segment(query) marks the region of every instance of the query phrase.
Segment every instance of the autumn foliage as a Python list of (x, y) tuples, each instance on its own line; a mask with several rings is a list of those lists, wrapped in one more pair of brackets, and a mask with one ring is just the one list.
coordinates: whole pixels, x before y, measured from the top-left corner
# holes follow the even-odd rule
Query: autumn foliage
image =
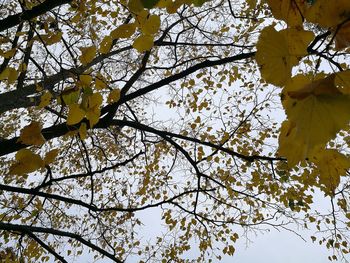
[[(350, 150), (350, 0), (231, 0), (45, 0), (7, 0), (0, 3), (0, 149), (1, 167), (0, 190), (0, 259), (5, 262), (44, 262), (54, 259), (59, 262), (80, 262), (84, 258), (98, 259), (102, 258), (117, 262), (215, 262), (234, 254), (236, 243), (242, 233), (246, 235), (256, 230), (273, 228), (294, 231), (296, 226), (310, 229), (315, 233), (307, 239), (329, 248), (330, 260), (346, 260), (350, 240), (350, 190), (349, 186)], [(327, 212), (318, 211), (314, 196), (320, 194), (330, 203)], [(145, 232), (148, 217), (152, 218), (154, 233)]]

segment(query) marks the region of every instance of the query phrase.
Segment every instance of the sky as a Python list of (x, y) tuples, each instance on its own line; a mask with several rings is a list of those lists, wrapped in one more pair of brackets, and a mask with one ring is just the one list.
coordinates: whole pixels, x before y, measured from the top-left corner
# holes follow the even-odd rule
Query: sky
[[(276, 230), (271, 230), (269, 233), (261, 235), (261, 234), (253, 238), (251, 243), (245, 248), (243, 242), (236, 248), (236, 254), (233, 258), (225, 257), (222, 263), (230, 263), (234, 262), (245, 263), (255, 262), (264, 263), (312, 263), (325, 263), (330, 262), (327, 258), (329, 254), (325, 248), (311, 242), (310, 238), (305, 242), (299, 237), (292, 233), (284, 231), (280, 232)], [(300, 234), (305, 234), (307, 231), (300, 231)]]
[[(333, 254), (326, 249), (324, 244), (320, 246), (317, 242), (313, 243), (310, 236), (314, 235), (315, 230), (306, 231), (305, 229), (293, 229), (297, 234), (284, 230), (269, 229), (269, 231), (249, 234), (249, 240), (242, 235), (238, 240), (235, 247), (235, 254), (232, 256), (224, 256), (221, 263), (329, 263), (328, 256)], [(142, 211), (137, 213), (144, 224), (138, 235), (147, 240), (154, 236), (161, 233), (162, 229), (161, 225), (165, 223), (161, 221), (160, 212), (158, 208), (154, 208), (146, 211)], [(323, 193), (317, 192), (314, 194), (314, 201), (313, 208), (323, 212), (329, 211), (330, 206), (330, 202), (329, 198), (324, 197)], [(156, 120), (168, 120), (174, 113), (161, 103), (150, 110)], [(275, 119), (281, 121), (285, 118), (283, 113), (276, 111)], [(164, 90), (160, 90), (157, 94), (163, 99), (167, 97)], [(187, 253), (188, 259), (196, 257), (194, 251)], [(136, 259), (130, 258), (125, 263), (134, 263), (138, 262)], [(335, 263), (340, 263), (345, 261), (331, 261)], [(220, 262), (213, 258), (213, 262)], [(238, 233), (243, 230), (237, 230)], [(350, 257), (346, 260), (350, 261)]]
[[(296, 230), (297, 233), (303, 236), (304, 240), (294, 233), (285, 230), (279, 231), (271, 228), (268, 232), (255, 234), (251, 233), (249, 236), (249, 241), (243, 236), (238, 239), (235, 248), (235, 254), (232, 256), (224, 256), (220, 262), (213, 258), (213, 263), (329, 263), (328, 257), (331, 253), (325, 247), (312, 242), (310, 237), (314, 232), (303, 230)], [(146, 239), (148, 239), (158, 234), (162, 231), (158, 208), (138, 213), (138, 216), (142, 218), (144, 225), (139, 235)], [(85, 254), (84, 263), (94, 262), (89, 254)], [(138, 259), (130, 257), (124, 263), (137, 263)], [(108, 263), (113, 261), (106, 259), (97, 261), (99, 263)], [(187, 254), (188, 258), (194, 258), (194, 251)], [(340, 263), (343, 261), (331, 261), (335, 263)]]

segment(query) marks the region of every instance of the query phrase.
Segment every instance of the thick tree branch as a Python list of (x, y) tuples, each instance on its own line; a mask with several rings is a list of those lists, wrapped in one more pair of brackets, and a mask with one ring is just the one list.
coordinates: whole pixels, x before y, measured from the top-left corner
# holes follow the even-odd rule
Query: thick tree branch
[(44, 233), (65, 237), (72, 238), (76, 240), (107, 257), (113, 261), (119, 263), (124, 262), (118, 259), (112, 254), (104, 250), (92, 243), (86, 240), (79, 235), (70, 232), (62, 231), (50, 228), (40, 227), (31, 226), (6, 223), (0, 222), (0, 230), (20, 232), (24, 234), (33, 233)]
[[(180, 193), (169, 198), (158, 202), (137, 207), (124, 207), (120, 206), (116, 207), (98, 207), (92, 204), (86, 203), (80, 200), (59, 195), (42, 192), (36, 189), (32, 189), (12, 186), (0, 184), (0, 190), (15, 193), (32, 195), (59, 201), (69, 204), (77, 205), (88, 209), (95, 212), (107, 212), (109, 211), (126, 212), (130, 213), (145, 210), (151, 208), (157, 207), (161, 205), (168, 204), (184, 196), (192, 194), (198, 192), (198, 189), (192, 190), (188, 190)], [(216, 190), (214, 189), (200, 189), (199, 192), (208, 192)]]
[[(216, 145), (212, 143), (195, 138), (190, 137), (179, 134), (166, 131), (159, 130), (140, 123), (131, 121), (123, 120), (107, 120), (103, 118), (94, 126), (94, 129), (103, 128), (114, 125), (122, 127), (127, 126), (140, 130), (150, 132), (158, 135), (162, 137), (167, 136), (189, 141), (207, 146), (216, 149), (220, 150), (226, 153), (244, 160), (250, 162), (257, 160), (276, 161), (280, 160), (281, 161), (286, 159), (279, 157), (273, 157), (254, 155), (244, 155), (224, 147), (220, 145)], [(42, 130), (42, 133), (45, 139), (48, 140), (62, 136), (68, 132), (73, 130), (77, 130), (80, 126), (80, 123), (69, 127), (66, 123), (61, 124), (49, 127)], [(4, 140), (0, 142), (0, 156), (6, 155), (17, 151), (24, 148), (29, 146), (18, 142), (19, 136), (8, 140)], [(88, 123), (85, 118), (82, 122)]]
[(74, 179), (82, 178), (97, 174), (101, 174), (107, 171), (109, 171), (115, 169), (119, 167), (125, 166), (129, 163), (132, 162), (141, 155), (145, 153), (142, 151), (140, 151), (140, 152), (133, 156), (131, 158), (119, 163), (117, 163), (111, 166), (102, 168), (103, 169), (93, 171), (86, 173), (81, 173), (73, 174), (66, 176), (55, 178), (53, 178), (46, 182), (40, 185), (40, 188), (51, 185), (51, 184), (56, 183), (67, 180)]
[(146, 94), (158, 89), (171, 83), (177, 80), (184, 78), (189, 75), (201, 69), (222, 65), (235, 62), (246, 59), (253, 58), (256, 52), (250, 52), (248, 53), (244, 53), (237, 55), (216, 60), (206, 60), (188, 68), (178, 73), (147, 86), (129, 94), (122, 95), (118, 102), (108, 105), (101, 110), (102, 115), (108, 113), (109, 113), (109, 120), (113, 119), (114, 114), (110, 114), (115, 112), (119, 105)]
[(80, 66), (76, 68), (64, 69), (57, 73), (46, 78), (42, 81), (35, 84), (31, 84), (19, 89), (0, 94), (0, 114), (14, 109), (25, 108), (37, 105), (40, 103), (40, 96), (32, 96), (37, 93), (37, 87), (41, 87), (43, 90), (47, 90), (52, 91), (55, 85), (60, 82), (65, 80), (79, 75), (89, 68), (99, 63), (105, 59), (112, 56), (131, 49), (131, 45), (123, 48), (113, 51), (107, 54), (102, 54), (98, 56), (92, 61), (88, 64), (84, 66)]
[(43, 14), (51, 10), (56, 7), (72, 2), (72, 0), (46, 0), (46, 1), (34, 7), (30, 10), (25, 10), (24, 12), (9, 16), (4, 19), (0, 20), (0, 32), (10, 28), (21, 23), (21, 22), (30, 20)]
[(199, 139), (186, 136), (176, 133), (174, 133), (162, 130), (158, 130), (149, 126), (142, 124), (138, 122), (134, 122), (125, 120), (113, 120), (111, 124), (127, 126), (140, 130), (147, 131), (162, 137), (167, 136), (171, 138), (176, 138), (196, 143), (210, 147), (216, 149), (249, 162), (254, 162), (252, 161), (258, 160), (275, 161), (279, 160), (281, 161), (286, 159), (278, 157), (273, 157), (254, 155), (249, 155), (251, 156), (241, 154), (230, 149), (224, 147), (220, 145), (217, 145), (207, 141), (203, 141)]
[(188, 68), (180, 72), (148, 86), (144, 88), (138, 90), (125, 96), (120, 102), (129, 101), (138, 97), (146, 94), (163, 86), (170, 84), (170, 83), (183, 78), (201, 69), (222, 65), (235, 62), (242, 60), (253, 58), (256, 52), (250, 52), (248, 53), (243, 53), (229, 57), (224, 58), (216, 60), (206, 60)]
[[(11, 49), (17, 48), (16, 47), (18, 43), (19, 38), (19, 34), (17, 33), (21, 32), (22, 28), (23, 28), (23, 24), (22, 23), (18, 25), (17, 29), (16, 34), (12, 42), (12, 44)], [(1, 65), (0, 66), (0, 74), (5, 70), (9, 63), (11, 59), (11, 57), (9, 58), (4, 58), (4, 59)]]
[[(97, 64), (107, 58), (130, 49), (132, 47), (128, 46), (112, 52), (108, 54), (102, 54), (98, 56), (91, 62), (88, 65), (70, 69), (65, 69), (56, 74), (49, 76), (44, 80), (36, 84), (31, 84), (21, 89), (16, 89), (16, 90), (0, 94), (0, 114), (10, 110), (21, 108), (25, 108), (37, 105), (40, 101), (40, 96), (36, 97), (30, 96), (37, 93), (37, 88), (38, 86), (45, 90), (52, 90), (56, 84), (70, 77), (76, 76), (83, 73), (87, 69)], [(144, 95), (163, 86), (180, 79), (201, 69), (230, 63), (254, 57), (255, 52), (251, 52), (247, 53), (244, 53), (237, 55), (216, 60), (207, 60), (199, 63), (180, 72), (148, 86), (122, 97), (118, 103), (120, 104), (133, 99), (139, 96)], [(103, 113), (111, 112), (116, 107), (115, 103), (107, 106)], [(127, 92), (130, 88), (127, 84), (123, 92)], [(132, 83), (134, 83), (133, 79)]]

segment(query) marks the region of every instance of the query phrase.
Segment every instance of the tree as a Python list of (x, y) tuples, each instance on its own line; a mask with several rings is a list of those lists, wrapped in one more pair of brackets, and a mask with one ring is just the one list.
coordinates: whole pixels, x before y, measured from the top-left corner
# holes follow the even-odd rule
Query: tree
[[(252, 0), (158, 0), (97, 0), (8, 0), (1, 3), (0, 38), (1, 43), (0, 88), (1, 222), (1, 258), (21, 262), (45, 262), (52, 258), (61, 262), (78, 261), (85, 248), (95, 258), (105, 257), (115, 262), (133, 261), (146, 262), (188, 262), (188, 251), (197, 251), (197, 262), (218, 261), (224, 254), (233, 255), (238, 235), (237, 226), (247, 232), (270, 227), (289, 230), (291, 224), (317, 229), (311, 239), (331, 249), (330, 260), (344, 259), (349, 250), (349, 161), (350, 78), (348, 61), (350, 40), (350, 4), (348, 0), (331, 1), (279, 0), (256, 1)], [(140, 212), (159, 213), (162, 219), (161, 234), (149, 239), (141, 235), (144, 218)], [(314, 208), (314, 191), (322, 191), (330, 203), (330, 212), (323, 213)], [(281, 126), (283, 109), (286, 116)]]

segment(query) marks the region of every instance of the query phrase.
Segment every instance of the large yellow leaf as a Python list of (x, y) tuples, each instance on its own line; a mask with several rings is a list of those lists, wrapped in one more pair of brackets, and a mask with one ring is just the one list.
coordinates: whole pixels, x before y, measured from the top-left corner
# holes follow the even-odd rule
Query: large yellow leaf
[(165, 8), (173, 2), (170, 0), (161, 0), (159, 1), (158, 2), (156, 6), (159, 8)]
[(101, 90), (107, 88), (107, 80), (105, 78), (102, 74), (98, 72), (95, 77), (95, 86), (97, 90)]
[(86, 47), (80, 48), (81, 53), (82, 53), (79, 59), (83, 66), (91, 62), (94, 58), (96, 54), (96, 50), (97, 50), (95, 46), (89, 46), (91, 47)]
[(131, 13), (137, 13), (141, 12), (144, 8), (143, 4), (142, 4), (141, 0), (129, 0), (128, 5), (128, 7)]
[(295, 63), (299, 63), (297, 62), (303, 57), (308, 54), (307, 49), (308, 46), (315, 36), (313, 32), (311, 31), (306, 31), (300, 28), (290, 28), (280, 31), (284, 36), (285, 37), (288, 48), (289, 55), (291, 56), (293, 62), (295, 59)]
[(180, 8), (183, 3), (183, 1), (168, 1), (169, 3), (166, 7), (166, 9), (167, 13), (171, 14), (176, 13), (176, 11)]
[(8, 79), (8, 84), (10, 84), (14, 83), (17, 79), (19, 73), (18, 70), (17, 70), (13, 68), (9, 67), (8, 70), (9, 70)]
[[(317, 78), (320, 78), (308, 83), (309, 79), (307, 78), (300, 78), (306, 81), (301, 85), (301, 83), (298, 83), (298, 86), (288, 86), (285, 90), (290, 98), (301, 100), (311, 95), (329, 95), (342, 94), (339, 90), (335, 85), (334, 81), (335, 77), (335, 74), (331, 74), (327, 76), (325, 78), (323, 74), (319, 74)], [(298, 82), (297, 78), (294, 79), (296, 83)], [(299, 88), (295, 90), (294, 90), (294, 87), (298, 87)], [(286, 100), (287, 104), (290, 100)], [(292, 80), (290, 83), (294, 82)], [(285, 103), (286, 107), (289, 107), (286, 105)]]
[(88, 108), (91, 109), (89, 108), (99, 107), (102, 103), (103, 99), (101, 94), (99, 93), (93, 93), (90, 97), (89, 95), (88, 104)]
[(291, 71), (293, 66), (297, 65), (300, 59), (307, 54), (307, 47), (313, 38), (314, 36), (312, 32), (294, 29), (288, 29), (280, 31), (276, 31), (272, 25), (263, 29), (260, 35), (257, 45), (256, 60), (260, 68), (261, 74), (265, 81), (278, 86), (282, 86), (291, 76)]
[(149, 51), (153, 46), (153, 40), (154, 40), (152, 36), (148, 35), (142, 35), (135, 39), (133, 46), (137, 51), (141, 53), (145, 51)]
[(90, 127), (92, 127), (99, 121), (100, 113), (100, 106), (102, 103), (103, 99), (100, 93), (95, 93), (88, 97), (88, 105), (86, 113), (86, 116), (89, 121)]
[(336, 50), (340, 50), (346, 48), (350, 46), (350, 21), (349, 21), (345, 23), (336, 31), (335, 42), (335, 48)]
[(141, 30), (144, 34), (148, 35), (152, 35), (158, 32), (158, 31), (160, 27), (160, 20), (159, 16), (155, 15), (151, 15), (147, 17), (147, 18), (141, 26)]
[(287, 26), (297, 26), (302, 25), (303, 21), (302, 12), (304, 5), (302, 0), (267, 0), (267, 2), (271, 10), (274, 17), (274, 18), (283, 20), (284, 21), (289, 25)]
[(345, 94), (349, 94), (350, 96), (350, 70), (346, 70), (341, 72), (335, 73), (335, 84), (339, 90), (341, 92)]
[(80, 75), (79, 78), (80, 83), (82, 87), (90, 87), (91, 85), (91, 83), (93, 79), (91, 75), (87, 74), (82, 74), (84, 75)]
[(140, 27), (146, 23), (146, 21), (150, 15), (149, 11), (145, 9), (146, 10), (143, 10), (139, 13), (136, 15), (135, 16), (135, 26)]
[(305, 10), (304, 17), (310, 22), (315, 23), (321, 26), (326, 28), (335, 26), (349, 18), (350, 12), (350, 0), (338, 0), (334, 1), (326, 0), (317, 0), (310, 6)]
[(0, 74), (0, 81), (3, 80), (7, 79), (7, 82), (9, 85), (13, 83), (17, 80), (18, 74), (19, 72), (15, 69), (11, 67), (6, 67)]
[(43, 167), (44, 167), (44, 162), (39, 155), (34, 153), (28, 149), (22, 149), (17, 152), (15, 157), (17, 162), (15, 163), (10, 167), (9, 174), (15, 174), (20, 175), (33, 172)]
[(314, 152), (312, 160), (316, 165), (319, 172), (319, 176), (318, 174), (320, 184), (324, 186), (324, 191), (328, 194), (333, 195), (334, 191), (340, 182), (340, 177), (346, 175), (346, 171), (350, 168), (350, 159), (344, 155), (333, 149), (319, 149)]
[(24, 144), (29, 145), (35, 145), (39, 146), (45, 143), (45, 139), (41, 133), (42, 127), (40, 123), (34, 121), (29, 125), (25, 127), (21, 130), (20, 136), (18, 141)]
[(111, 36), (113, 39), (122, 38), (128, 38), (132, 36), (135, 32), (136, 26), (135, 28), (135, 24), (131, 23), (133, 24), (124, 24), (118, 27), (111, 32)]
[(83, 122), (80, 126), (78, 132), (79, 135), (81, 140), (85, 140), (87, 137), (87, 127), (86, 123)]
[(305, 142), (302, 137), (297, 137), (296, 128), (295, 124), (290, 121), (286, 120), (282, 124), (280, 132), (279, 141), (279, 148), (278, 152), (280, 156), (287, 158), (288, 164), (289, 167), (293, 167), (301, 161), (306, 159), (308, 150)]
[(80, 95), (80, 89), (76, 86), (77, 87), (69, 88), (66, 89), (61, 93), (61, 97), (64, 103), (67, 105), (73, 104), (78, 102)]
[(113, 40), (111, 36), (105, 36), (101, 42), (101, 44), (100, 42), (99, 52), (103, 54), (107, 54), (111, 49), (113, 42)]
[(69, 125), (73, 125), (80, 122), (84, 117), (85, 115), (85, 111), (81, 109), (79, 104), (72, 104), (70, 105), (69, 106), (69, 110), (67, 120), (67, 124)]
[[(284, 107), (290, 124), (288, 132), (282, 132), (279, 139), (281, 144), (280, 153), (287, 157), (292, 155), (293, 157), (289, 157), (289, 161), (293, 164), (310, 157), (310, 152), (318, 145), (326, 145), (329, 140), (333, 139), (340, 130), (346, 128), (350, 119), (350, 96), (339, 92), (334, 86), (332, 79), (335, 78), (331, 76), (325, 77), (321, 74), (313, 81), (310, 76), (298, 75), (289, 81), (283, 91), (282, 102)], [(295, 148), (289, 146), (293, 143), (302, 148), (296, 153), (289, 153), (289, 151), (295, 151)]]

